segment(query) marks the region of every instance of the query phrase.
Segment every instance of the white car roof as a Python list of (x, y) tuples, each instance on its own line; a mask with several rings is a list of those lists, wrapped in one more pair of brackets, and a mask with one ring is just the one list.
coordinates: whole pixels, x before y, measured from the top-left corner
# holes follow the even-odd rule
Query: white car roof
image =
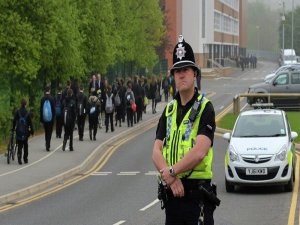
[(283, 111), (284, 110), (274, 109), (253, 109), (255, 110), (250, 110), (242, 112), (241, 112), (240, 116), (247, 115), (259, 115), (264, 114), (277, 115), (281, 115)]

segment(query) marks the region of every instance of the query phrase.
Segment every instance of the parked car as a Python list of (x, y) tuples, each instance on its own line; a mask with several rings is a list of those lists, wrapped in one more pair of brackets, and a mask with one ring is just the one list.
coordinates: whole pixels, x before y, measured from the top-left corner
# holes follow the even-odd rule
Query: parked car
[(294, 63), (296, 64), (285, 65), (280, 67), (275, 71), (274, 72), (269, 74), (265, 76), (264, 81), (268, 81), (272, 78), (277, 74), (284, 71), (293, 70), (300, 70), (300, 63)]
[(229, 143), (225, 156), (225, 183), (227, 192), (233, 192), (236, 186), (255, 186), (278, 185), (282, 185), (286, 191), (293, 191), (295, 176), (295, 165), (296, 161), (294, 140), (297, 138), (298, 134), (292, 131), (285, 112), (278, 109), (255, 109), (243, 112), (239, 115), (235, 123), (232, 133), (225, 133), (223, 136)]
[[(277, 74), (267, 82), (255, 84), (250, 86), (247, 93), (283, 93), (290, 94), (294, 93), (299, 94), (300, 92), (300, 70), (295, 70), (293, 71), (287, 71), (281, 72)], [(274, 105), (275, 107), (282, 108), (300, 108), (300, 96), (272, 96), (270, 100)], [(268, 102), (268, 97), (260, 97), (247, 97), (247, 102), (251, 105), (254, 103), (264, 103)]]

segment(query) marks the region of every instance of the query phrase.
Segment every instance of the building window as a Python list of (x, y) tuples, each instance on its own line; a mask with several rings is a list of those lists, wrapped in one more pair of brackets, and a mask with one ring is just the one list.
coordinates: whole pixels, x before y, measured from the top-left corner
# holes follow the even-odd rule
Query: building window
[(238, 11), (239, 11), (239, 0), (220, 0), (220, 2), (221, 2)]
[(215, 12), (214, 15), (214, 29), (217, 31), (221, 31), (221, 14), (217, 12)]

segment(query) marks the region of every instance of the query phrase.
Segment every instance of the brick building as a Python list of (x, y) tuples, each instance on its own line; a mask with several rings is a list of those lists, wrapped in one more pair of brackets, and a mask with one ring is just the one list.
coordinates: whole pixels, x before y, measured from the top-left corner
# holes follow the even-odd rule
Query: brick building
[[(176, 46), (178, 34), (183, 34), (184, 38), (192, 47), (194, 51), (196, 63), (203, 68), (208, 66), (213, 61), (222, 62), (222, 59), (227, 58), (233, 58), (239, 55), (244, 55), (246, 51), (246, 38), (245, 13), (246, 1), (242, 0), (162, 0), (162, 7), (165, 11), (167, 27), (168, 37), (171, 46)], [(172, 67), (172, 48), (166, 50), (165, 54), (168, 61), (168, 68)]]

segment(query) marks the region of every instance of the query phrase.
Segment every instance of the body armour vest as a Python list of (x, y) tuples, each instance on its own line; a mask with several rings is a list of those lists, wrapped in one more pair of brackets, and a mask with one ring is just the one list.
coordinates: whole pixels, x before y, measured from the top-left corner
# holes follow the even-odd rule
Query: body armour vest
[[(193, 123), (189, 118), (190, 113), (191, 115), (192, 107), (188, 110), (181, 123), (178, 128), (176, 123), (178, 102), (175, 99), (168, 103), (166, 110), (167, 126), (167, 134), (164, 140), (163, 151), (163, 155), (169, 166), (173, 165), (184, 157), (194, 146), (201, 116), (204, 109), (209, 100), (199, 94), (197, 101), (200, 101), (201, 106), (195, 119)], [(182, 173), (177, 175), (178, 178), (197, 179), (212, 179), (212, 167), (213, 153), (211, 146), (207, 154), (203, 159), (193, 170)]]

